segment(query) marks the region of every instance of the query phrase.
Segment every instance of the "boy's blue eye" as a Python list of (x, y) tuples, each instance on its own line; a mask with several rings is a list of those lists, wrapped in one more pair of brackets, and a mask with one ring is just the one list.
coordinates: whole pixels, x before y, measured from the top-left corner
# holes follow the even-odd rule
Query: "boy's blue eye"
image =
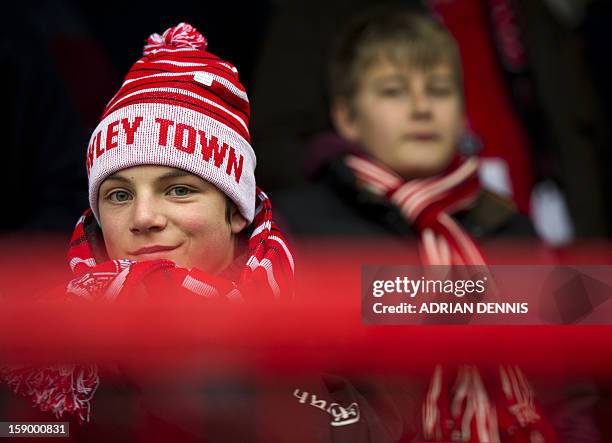
[(184, 197), (189, 195), (192, 191), (190, 188), (183, 186), (176, 186), (169, 191), (169, 194), (171, 194), (178, 197)]
[(131, 197), (129, 193), (125, 191), (116, 191), (112, 193), (111, 193), (108, 198), (113, 201), (118, 202), (123, 202), (128, 201)]

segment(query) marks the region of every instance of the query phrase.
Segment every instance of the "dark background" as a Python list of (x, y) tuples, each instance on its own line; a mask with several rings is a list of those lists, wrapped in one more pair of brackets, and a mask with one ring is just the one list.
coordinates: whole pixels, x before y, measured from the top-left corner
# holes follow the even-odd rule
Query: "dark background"
[[(176, 0), (172, 2), (140, 1), (83, 2), (64, 0), (16, 2), (5, 12), (0, 42), (5, 111), (2, 121), (3, 172), (0, 176), (5, 211), (0, 223), (1, 232), (36, 231), (68, 234), (87, 204), (84, 158), (88, 139), (107, 100), (114, 94), (131, 65), (140, 57), (147, 36), (183, 21), (189, 22), (208, 38), (210, 51), (236, 64), (252, 104), (251, 135), (258, 158), (257, 181), (266, 190), (282, 189), (302, 181), (301, 164), (307, 154), (307, 143), (311, 136), (330, 127), (325, 89), (325, 65), (333, 37), (345, 18), (375, 2), (366, 0), (218, 2)], [(490, 20), (489, 37), (497, 49), (497, 68), (513, 110), (530, 140), (527, 147), (531, 163), (525, 166), (525, 175), (535, 182), (547, 180), (555, 184), (565, 196), (577, 239), (609, 237), (612, 230), (612, 185), (608, 170), (611, 164), (612, 62), (609, 50), (612, 16), (611, 2), (600, 0), (440, 0), (435, 3), (450, 10), (459, 1), (474, 3)], [(505, 32), (494, 19), (498, 8), (512, 8), (527, 61), (519, 66), (510, 64), (499, 43)], [(433, 5), (428, 1), (385, 2), (427, 11)]]

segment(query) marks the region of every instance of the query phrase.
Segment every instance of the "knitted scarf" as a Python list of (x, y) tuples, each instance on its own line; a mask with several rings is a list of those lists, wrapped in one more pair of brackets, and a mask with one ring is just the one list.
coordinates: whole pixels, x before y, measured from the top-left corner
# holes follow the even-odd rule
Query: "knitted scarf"
[[(422, 406), (423, 437), (428, 441), (498, 442), (503, 441), (539, 443), (554, 441), (553, 433), (536, 410), (533, 392), (521, 370), (517, 367), (500, 367), (498, 374), (487, 374), (483, 377), (476, 366), (461, 365), (454, 379), (438, 365), (435, 370)], [(347, 154), (344, 162), (355, 176), (358, 184), (376, 195), (387, 199), (393, 205), (397, 207), (405, 218), (417, 231), (419, 238), (419, 254), (424, 265), (485, 265), (485, 260), (476, 243), (451, 216), (455, 213), (473, 206), (480, 190), (477, 173), (479, 162), (475, 156), (465, 159), (455, 158), (446, 172), (440, 176), (406, 181), (393, 171), (377, 162), (359, 154)]]
[[(92, 212), (89, 208), (78, 221), (71, 239), (68, 254), (69, 265), (75, 277), (66, 286), (61, 296), (67, 300), (82, 299), (93, 301), (112, 301), (128, 295), (133, 288), (150, 282), (160, 275), (162, 270), (165, 279), (170, 278), (171, 287), (176, 288), (178, 293), (207, 298), (222, 298), (232, 301), (245, 301), (264, 298), (272, 300), (292, 295), (294, 268), (293, 256), (283, 235), (272, 220), (272, 207), (266, 194), (257, 188), (257, 206), (247, 247), (246, 261), (243, 254), (233, 266), (239, 268), (239, 276), (236, 282), (219, 275), (211, 275), (194, 268), (188, 269), (179, 267), (169, 260), (154, 260), (137, 263), (129, 260), (102, 260), (106, 255), (98, 235), (98, 229)], [(40, 410), (52, 412), (58, 419), (66, 413), (73, 414), (81, 423), (89, 421), (91, 413), (91, 401), (100, 382), (97, 365), (62, 365), (44, 368), (22, 367), (0, 367), (0, 381), (4, 381), (12, 391), (27, 398)]]
[(541, 443), (555, 441), (554, 433), (548, 423), (544, 420), (535, 400), (533, 390), (520, 368), (516, 366), (505, 365), (498, 367), (497, 374), (489, 374), (485, 377), (475, 365), (461, 365), (456, 372), (456, 377), (450, 376), (448, 368), (444, 370), (439, 364), (434, 371), (427, 394), (422, 406), (423, 437), (427, 441), (441, 441)]
[(477, 172), (479, 164), (477, 157), (471, 157), (465, 160), (455, 159), (448, 171), (443, 175), (429, 178), (406, 181), (393, 171), (381, 164), (365, 157), (351, 154), (346, 156), (345, 162), (361, 184), (374, 194), (388, 199), (391, 204), (397, 206), (408, 222), (417, 229), (419, 237), (419, 252), (424, 265), (484, 265), (485, 261), (476, 244), (452, 217), (455, 212), (469, 208), (475, 201), (480, 191)]

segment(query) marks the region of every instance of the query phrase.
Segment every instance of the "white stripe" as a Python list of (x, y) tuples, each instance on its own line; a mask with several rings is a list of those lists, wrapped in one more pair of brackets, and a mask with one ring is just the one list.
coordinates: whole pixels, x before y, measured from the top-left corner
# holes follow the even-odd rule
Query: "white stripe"
[(271, 236), (267, 239), (275, 241), (280, 244), (284, 251), (289, 261), (292, 272), (296, 272), (294, 270), (294, 261), (291, 253), (285, 243), (282, 239), (276, 236)]
[(416, 180), (416, 179), (408, 182), (403, 185), (391, 196), (391, 200), (398, 206), (400, 207), (403, 205), (403, 201), (415, 192), (422, 188), (424, 186), (428, 184), (428, 180)]
[[(169, 77), (174, 77), (187, 76), (191, 77), (190, 80), (197, 74), (200, 74), (204, 71), (187, 71), (189, 72), (169, 73), (162, 73), (146, 75), (138, 78), (129, 79), (123, 82), (122, 87), (130, 83), (150, 78)], [(206, 72), (207, 76), (208, 75), (216, 81), (222, 84), (231, 92), (243, 100), (248, 103), (249, 102), (247, 94), (243, 91), (239, 89), (225, 78), (212, 73)]]
[(489, 401), (486, 390), (476, 367), (472, 366), (472, 377), (477, 405), (476, 410), (476, 423), (479, 437), (479, 441), (485, 442), (498, 443), (500, 440), (497, 427), (490, 426), (497, 423), (489, 419), (495, 411)]
[(411, 180), (400, 187), (400, 189), (406, 187), (408, 192), (403, 192), (399, 195), (399, 188), (398, 190), (397, 205), (402, 207), (405, 203), (406, 198), (411, 196), (425, 188), (431, 186), (437, 182), (442, 179), (439, 177), (429, 177), (431, 178), (419, 179), (415, 179)]
[(370, 174), (390, 188), (398, 186), (402, 180), (396, 175), (386, 170), (371, 162), (358, 157), (353, 156), (349, 158), (349, 162), (352, 158), (352, 161), (353, 166), (361, 170)]
[(251, 235), (251, 238), (253, 238), (264, 230), (271, 230), (271, 222), (268, 220), (265, 221), (265, 222), (261, 224), (255, 229)]
[(270, 260), (265, 258), (258, 264), (266, 270), (267, 277), (269, 285), (271, 288), (276, 298), (278, 298), (280, 294), (280, 289), (274, 277), (273, 273), (272, 264)]
[(83, 263), (89, 267), (95, 267), (97, 264), (94, 258), (83, 259), (76, 257), (75, 257), (71, 259), (69, 264), (72, 271), (74, 271), (75, 267), (79, 264)]
[(188, 62), (181, 62), (166, 60), (154, 60), (148, 62), (150, 63), (163, 64), (167, 64), (184, 67), (198, 67), (209, 66), (211, 65), (206, 63)]
[(346, 161), (347, 164), (353, 168), (366, 174), (373, 180), (380, 182), (385, 186), (390, 189), (400, 184), (401, 180), (383, 169), (378, 167), (370, 162), (355, 156), (349, 156)]
[(376, 195), (384, 196), (389, 189), (386, 185), (376, 180), (366, 173), (360, 170), (353, 170), (354, 174), (358, 181), (362, 181), (366, 188), (367, 188)]
[(109, 106), (109, 108), (116, 107), (117, 104), (130, 97), (151, 92), (170, 92), (180, 94), (209, 104), (221, 110), (225, 113), (232, 116), (245, 130), (248, 134), (248, 128), (242, 119), (242, 118), (233, 113), (226, 108), (216, 103), (190, 91), (177, 88), (149, 88), (136, 91), (126, 95)]
[(466, 400), (466, 404), (461, 421), (461, 437), (463, 441), (470, 441), (471, 437), (471, 423), (474, 418), (476, 409), (477, 409), (476, 400), (473, 390), (474, 390), (473, 383), (470, 378), (470, 395)]
[(442, 369), (440, 365), (437, 365), (434, 370), (431, 381), (426, 400), (427, 409), (423, 415), (424, 422), (423, 424), (425, 437), (430, 439), (435, 437), (434, 436), (436, 424), (439, 420), (439, 413), (437, 403), (441, 390), (441, 385)]
[(432, 202), (439, 198), (444, 193), (448, 191), (466, 178), (476, 170), (479, 163), (474, 159), (470, 159), (456, 171), (450, 175), (414, 194), (405, 204), (409, 209), (410, 215), (414, 220), (420, 213), (420, 212)]
[(513, 390), (514, 395), (517, 403), (524, 403), (525, 401), (523, 394), (520, 389), (516, 375), (514, 372), (512, 367), (509, 367), (509, 370), (511, 383)]
[(500, 376), (502, 383), (502, 389), (505, 394), (507, 399), (510, 400), (511, 398), (511, 389), (510, 384), (507, 373), (503, 366), (500, 365), (499, 368)]
[(427, 228), (422, 231), (421, 236), (423, 245), (428, 259), (429, 265), (442, 265), (440, 256), (438, 252), (434, 234), (432, 229)]
[(194, 278), (188, 274), (183, 281), (182, 286), (191, 291), (197, 294), (208, 298), (218, 296), (219, 294), (218, 290), (213, 286), (201, 281)]
[(113, 279), (111, 283), (106, 290), (104, 295), (106, 299), (111, 301), (115, 300), (118, 295), (121, 291), (124, 283), (129, 273), (131, 268), (127, 268), (122, 271)]
[(408, 207), (412, 218), (415, 219), (423, 208), (431, 201), (435, 199), (436, 195), (444, 192), (455, 186), (476, 170), (478, 166), (478, 160), (472, 157), (466, 161), (463, 165), (450, 175), (444, 177), (437, 182), (416, 193), (409, 199), (405, 202), (404, 206)]
[(268, 199), (268, 197), (261, 189), (257, 195), (258, 202), (257, 206), (255, 210), (255, 216), (256, 216), (260, 213), (263, 208), (263, 202)]
[(448, 229), (453, 237), (457, 240), (461, 247), (468, 256), (470, 263), (468, 264), (477, 265), (485, 265), (484, 259), (480, 253), (476, 248), (470, 237), (466, 235), (463, 231), (449, 215), (443, 213), (438, 216), (438, 221)]
[(159, 53), (160, 52), (182, 52), (195, 51), (198, 49), (192, 48), (173, 48), (163, 47), (165, 48), (154, 49), (149, 52), (150, 55)]
[(118, 259), (114, 261), (118, 271), (121, 270), (125, 269), (135, 263), (135, 261), (134, 260), (124, 259)]
[(526, 400), (530, 407), (534, 408), (534, 398), (533, 391), (527, 379), (519, 367), (515, 365), (515, 370), (521, 387), (522, 387), (524, 395), (526, 396), (527, 400)]
[(456, 385), (455, 392), (451, 406), (451, 413), (454, 419), (459, 417), (461, 410), (461, 406), (467, 395), (470, 381), (468, 372), (465, 366), (461, 366), (458, 373)]
[(77, 221), (77, 222), (74, 227), (76, 228), (79, 224), (80, 223), (84, 222), (85, 218), (85, 216), (80, 216), (78, 220)]
[(258, 204), (255, 210), (254, 215), (256, 216), (260, 213), (263, 208), (263, 204), (259, 203), (261, 204)]
[(256, 269), (259, 265), (259, 261), (255, 256), (251, 256), (247, 261), (246, 266), (250, 268), (252, 271)]
[(189, 72), (184, 72), (162, 73), (146, 75), (136, 78), (129, 79), (124, 81), (122, 87), (127, 85), (133, 82), (142, 80), (150, 78), (169, 77), (177, 77), (184, 76), (193, 78), (193, 75), (203, 71), (187, 71)]

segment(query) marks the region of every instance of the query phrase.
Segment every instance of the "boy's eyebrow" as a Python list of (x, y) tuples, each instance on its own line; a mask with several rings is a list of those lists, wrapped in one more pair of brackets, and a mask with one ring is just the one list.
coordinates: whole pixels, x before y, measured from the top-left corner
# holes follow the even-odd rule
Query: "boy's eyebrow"
[(174, 170), (164, 174), (159, 177), (158, 176), (158, 180), (163, 180), (171, 178), (178, 178), (188, 176), (194, 175), (186, 171), (178, 169)]
[(106, 180), (115, 180), (127, 183), (131, 182), (130, 181), (130, 180), (123, 176), (117, 173), (116, 173), (107, 177)]
[[(171, 178), (183, 177), (192, 175), (191, 173), (181, 170), (177, 169), (172, 171), (171, 171), (162, 175), (157, 178), (157, 180), (163, 180)], [(115, 180), (128, 183), (130, 180), (119, 173), (115, 173), (107, 177), (106, 180)]]
[(434, 80), (452, 81), (454, 79), (453, 78), (450, 74), (442, 73), (433, 73), (435, 74), (431, 74), (430, 78)]
[(389, 82), (394, 81), (403, 81), (405, 77), (400, 74), (387, 74), (389, 75), (384, 75), (374, 78), (374, 82), (379, 83)]

